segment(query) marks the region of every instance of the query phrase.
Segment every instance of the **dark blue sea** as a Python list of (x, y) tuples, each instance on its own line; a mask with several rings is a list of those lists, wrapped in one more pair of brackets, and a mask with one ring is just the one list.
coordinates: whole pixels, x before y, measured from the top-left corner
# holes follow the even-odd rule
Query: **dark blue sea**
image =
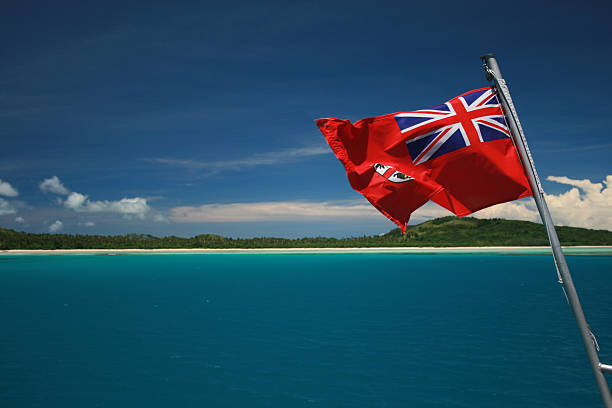
[[(130, 254), (126, 255), (1, 255), (0, 265), (0, 407), (434, 407), (598, 407), (602, 405), (574, 319), (558, 283), (551, 255), (293, 254)], [(612, 364), (612, 256), (570, 256), (568, 262), (590, 324), (602, 347), (601, 362)]]

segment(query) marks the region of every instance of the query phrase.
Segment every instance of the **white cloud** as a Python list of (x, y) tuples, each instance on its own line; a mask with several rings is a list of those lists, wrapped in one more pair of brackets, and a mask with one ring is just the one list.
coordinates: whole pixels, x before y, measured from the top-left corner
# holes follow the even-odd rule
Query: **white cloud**
[(160, 158), (144, 159), (151, 162), (188, 168), (201, 169), (205, 169), (213, 173), (226, 169), (237, 169), (242, 167), (279, 164), (292, 162), (298, 160), (308, 157), (332, 153), (332, 150), (326, 146), (317, 146), (313, 147), (304, 147), (271, 152), (258, 153), (251, 156), (237, 159), (218, 161), (204, 161), (168, 158)]
[(556, 196), (546, 196), (547, 202), (552, 214), (554, 220), (561, 225), (567, 225), (584, 227), (596, 229), (603, 229), (612, 230), (612, 175), (608, 175), (603, 183), (593, 183), (589, 180), (573, 180), (566, 177), (548, 177), (547, 180), (569, 185), (574, 187), (567, 192)]
[(0, 178), (0, 195), (2, 195), (8, 197), (15, 197), (19, 195), (18, 191), (7, 182), (3, 181)]
[(584, 144), (580, 143), (570, 147), (556, 147), (558, 148), (552, 147), (547, 149), (548, 152), (576, 152), (581, 151), (600, 150), (604, 150), (612, 148), (612, 143), (598, 144)]
[(75, 192), (72, 192), (64, 202), (64, 206), (77, 212), (100, 213), (117, 213), (128, 217), (132, 216), (143, 219), (147, 212), (151, 209), (148, 205), (146, 199), (138, 197), (132, 198), (123, 198), (118, 201), (93, 201), (89, 200), (87, 195)]
[(74, 192), (72, 192), (67, 198), (64, 203), (64, 207), (78, 211), (82, 209), (83, 205), (87, 200), (88, 196), (80, 193)]
[(61, 231), (59, 230), (63, 229), (63, 225), (62, 221), (58, 220), (56, 220), (53, 224), (49, 226), (49, 231), (53, 233), (56, 232)]
[(209, 204), (196, 207), (190, 206), (176, 207), (171, 210), (170, 219), (175, 222), (239, 222), (262, 221), (297, 221), (320, 220), (377, 218), (381, 216), (379, 212), (365, 200), (345, 202), (313, 202), (297, 201), (215, 204)]
[(86, 227), (91, 227), (95, 226), (95, 223), (91, 221), (88, 221), (83, 224), (81, 225), (84, 225)]
[(134, 216), (140, 218), (144, 218), (145, 214), (150, 210), (146, 199), (138, 197), (133, 198), (123, 198), (118, 201), (87, 201), (86, 207), (89, 212), (103, 212), (118, 213), (123, 215)]
[(62, 183), (56, 175), (52, 177), (44, 180), (39, 184), (39, 188), (44, 192), (49, 192), (54, 193), (60, 195), (65, 195), (69, 194), (69, 191)]
[[(587, 179), (577, 180), (566, 177), (549, 176), (546, 180), (568, 185), (573, 187), (568, 191), (557, 195), (553, 194), (546, 194), (545, 198), (553, 219), (556, 225), (612, 230), (612, 175), (608, 175), (602, 183), (594, 183)], [(489, 218), (496, 217), (510, 219), (517, 219), (533, 221), (540, 221), (539, 215), (532, 199), (527, 199), (508, 203), (501, 204), (476, 212), (474, 216), (482, 218)]]
[(15, 222), (21, 224), (25, 223), (25, 219), (22, 217), (19, 216), (15, 218)]
[(0, 199), (0, 216), (2, 215), (15, 214), (17, 211), (9, 202), (1, 198)]

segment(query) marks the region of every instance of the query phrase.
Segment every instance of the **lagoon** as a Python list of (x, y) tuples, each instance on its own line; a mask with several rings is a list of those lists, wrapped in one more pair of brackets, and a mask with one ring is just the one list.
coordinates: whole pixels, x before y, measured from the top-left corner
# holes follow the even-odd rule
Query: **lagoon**
[[(299, 406), (414, 407), (552, 407), (601, 406), (600, 399), (573, 317), (557, 282), (552, 256), (490, 253), (273, 253), (263, 254), (117, 253), (116, 257), (104, 254), (60, 255), (0, 255), (0, 322), (4, 329), (0, 341), (0, 405), (13, 407), (124, 406), (295, 407)], [(568, 261), (589, 322), (602, 347), (601, 361), (612, 363), (612, 306), (608, 296), (612, 287), (612, 256), (569, 256)]]

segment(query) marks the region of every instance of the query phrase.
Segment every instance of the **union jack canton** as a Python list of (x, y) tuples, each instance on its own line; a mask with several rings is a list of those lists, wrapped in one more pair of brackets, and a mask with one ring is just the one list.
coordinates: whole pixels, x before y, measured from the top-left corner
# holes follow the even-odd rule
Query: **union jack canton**
[(441, 156), (477, 143), (482, 143), (511, 137), (496, 93), (491, 87), (468, 92), (445, 103), (431, 108), (394, 115), (403, 136), (414, 164), (418, 165)]

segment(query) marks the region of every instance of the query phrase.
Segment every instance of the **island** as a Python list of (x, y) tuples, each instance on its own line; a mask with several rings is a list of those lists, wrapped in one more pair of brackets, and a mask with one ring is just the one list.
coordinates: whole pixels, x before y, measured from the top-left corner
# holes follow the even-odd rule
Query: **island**
[[(450, 216), (430, 220), (417, 225), (408, 225), (405, 235), (397, 228), (380, 235), (341, 238), (311, 237), (293, 239), (269, 237), (245, 238), (231, 238), (210, 234), (203, 234), (188, 238), (173, 236), (158, 237), (142, 234), (131, 234), (108, 236), (98, 235), (44, 234), (29, 233), (0, 228), (0, 250), (73, 250), (96, 249), (212, 249), (317, 248), (343, 248), (458, 247), (532, 247), (549, 245), (544, 226), (534, 222), (499, 219), (480, 219), (469, 217), (462, 218)], [(565, 246), (612, 246), (612, 232), (605, 230), (594, 230), (582, 228), (558, 226), (557, 231), (561, 244)]]

